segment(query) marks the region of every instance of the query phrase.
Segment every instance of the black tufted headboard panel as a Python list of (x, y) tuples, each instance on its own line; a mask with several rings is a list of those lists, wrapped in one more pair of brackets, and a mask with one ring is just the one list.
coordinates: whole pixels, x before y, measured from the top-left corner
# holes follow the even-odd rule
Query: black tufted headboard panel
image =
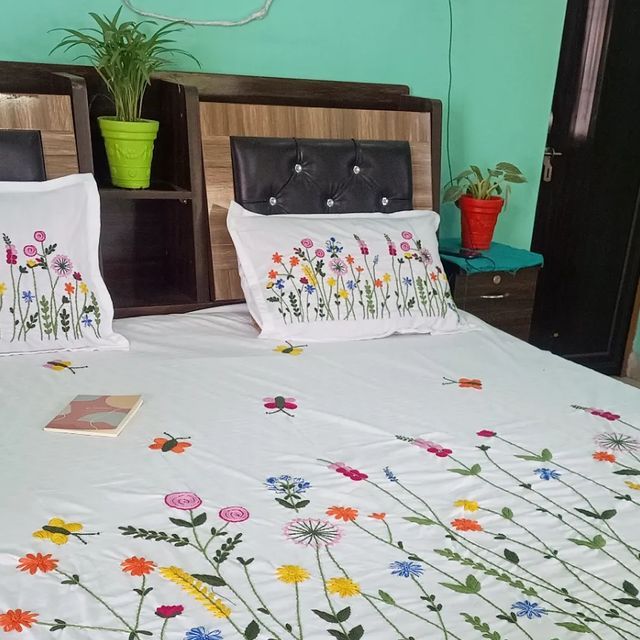
[(405, 141), (320, 140), (287, 138), (231, 137), (231, 143), (235, 200), (248, 210), (261, 214), (302, 214), (369, 212), (378, 211), (388, 213), (412, 208), (412, 167), (410, 145)]

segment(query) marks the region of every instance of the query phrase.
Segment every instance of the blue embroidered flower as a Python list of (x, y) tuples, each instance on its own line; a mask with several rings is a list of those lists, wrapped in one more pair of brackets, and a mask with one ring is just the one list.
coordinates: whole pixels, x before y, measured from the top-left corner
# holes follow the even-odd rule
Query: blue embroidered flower
[(335, 237), (330, 237), (325, 243), (326, 248), (327, 252), (331, 254), (333, 258), (334, 257), (343, 251), (343, 246), (337, 241)]
[(311, 487), (311, 483), (299, 477), (293, 477), (289, 475), (282, 475), (278, 477), (270, 477), (266, 479), (265, 486), (270, 490), (280, 494), (291, 493), (296, 493), (298, 494), (306, 492)]
[(91, 318), (86, 314), (85, 314), (82, 319), (81, 321), (83, 325), (87, 328), (91, 327), (93, 322)]
[(280, 278), (278, 279), (277, 279), (274, 286), (278, 289), (281, 290), (285, 288), (284, 281), (284, 280)]
[(184, 640), (223, 640), (222, 632), (219, 630), (208, 631), (202, 626), (198, 627), (195, 627), (186, 632)]
[(392, 472), (388, 466), (383, 469), (383, 470), (388, 480), (392, 482), (397, 482), (398, 480), (397, 476)]
[(33, 293), (30, 291), (23, 291), (22, 294), (22, 298), (24, 302), (28, 303), (32, 303), (35, 299)]
[(391, 573), (396, 576), (406, 578), (417, 577), (423, 574), (424, 570), (421, 564), (410, 561), (394, 561), (389, 565), (392, 570)]
[(526, 600), (524, 601), (518, 601), (511, 606), (511, 609), (516, 611), (516, 615), (519, 617), (526, 617), (529, 619), (538, 618), (542, 618), (543, 615), (548, 615), (548, 611), (538, 605), (537, 603)]
[(538, 474), (539, 478), (547, 481), (551, 480), (555, 480), (559, 479), (561, 475), (558, 471), (554, 469), (544, 468), (539, 468), (534, 470), (534, 473)]
[(403, 279), (403, 284), (408, 287), (412, 286), (412, 280), (410, 277), (406, 276)]
[(352, 280), (348, 280), (346, 283), (346, 285), (347, 289), (351, 290), (351, 291), (355, 289), (355, 282)]
[(306, 284), (304, 288), (307, 294), (312, 294), (315, 292), (315, 288), (313, 285), (309, 284)]

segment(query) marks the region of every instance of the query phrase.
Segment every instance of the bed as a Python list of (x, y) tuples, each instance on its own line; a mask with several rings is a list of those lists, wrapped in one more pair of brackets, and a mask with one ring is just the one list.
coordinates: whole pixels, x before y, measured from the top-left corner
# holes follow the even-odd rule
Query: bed
[[(631, 639), (640, 636), (640, 541), (636, 532), (640, 499), (640, 406), (638, 390), (536, 349), (473, 318), (477, 330), (448, 335), (399, 335), (379, 340), (307, 344), (261, 340), (246, 307), (237, 304), (184, 314), (116, 320), (115, 327), (130, 340), (130, 352), (75, 352), (63, 358), (42, 354), (0, 359), (0, 405), (3, 439), (0, 451), (0, 628), (8, 637), (190, 640), (275, 639), (473, 640)], [(75, 394), (143, 394), (145, 406), (117, 439), (83, 438), (42, 432), (42, 428)], [(205, 166), (214, 239), (213, 272), (219, 287), (236, 296), (237, 274), (218, 224), (232, 187), (229, 130), (220, 138), (204, 135)], [(436, 202), (437, 168), (419, 174), (431, 161), (433, 135), (412, 145), (417, 190)], [(240, 107), (217, 104), (216, 111)], [(278, 137), (296, 134), (285, 127)]]

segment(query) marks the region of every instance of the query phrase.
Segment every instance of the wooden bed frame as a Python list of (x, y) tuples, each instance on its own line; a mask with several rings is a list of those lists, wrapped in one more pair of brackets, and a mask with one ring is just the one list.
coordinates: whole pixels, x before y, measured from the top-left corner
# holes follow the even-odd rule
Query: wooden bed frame
[[(103, 200), (103, 231), (101, 243), (106, 256), (105, 275), (119, 316), (180, 312), (242, 300), (235, 253), (226, 225), (227, 208), (234, 194), (229, 137), (249, 136), (409, 141), (412, 155), (414, 207), (439, 210), (442, 110), (441, 101), (411, 96), (407, 86), (399, 85), (319, 81), (196, 73), (162, 73), (157, 75), (159, 89), (148, 92), (145, 116), (161, 118), (162, 124), (157, 156), (173, 156), (157, 159), (181, 164), (174, 186), (152, 189), (145, 194), (115, 190), (105, 183), (104, 149), (92, 123), (102, 106), (104, 89), (91, 67), (0, 62), (0, 75), (6, 70), (0, 85), (0, 127), (34, 128), (42, 130), (48, 178), (69, 172), (95, 170)], [(109, 262), (112, 239), (119, 244), (133, 233), (154, 243), (153, 234), (139, 226), (152, 224), (153, 206), (160, 207), (166, 201), (191, 202), (189, 223), (179, 228), (180, 266), (169, 294), (147, 290), (156, 283), (140, 282), (135, 288), (141, 302), (131, 301), (130, 292), (120, 292), (118, 288), (128, 277), (134, 278), (138, 258), (133, 246), (130, 254), (117, 254)], [(166, 106), (167, 92), (178, 105), (173, 111)], [(171, 211), (172, 221), (185, 219), (178, 209)], [(171, 237), (164, 240), (170, 252)], [(171, 234), (171, 227), (166, 225), (164, 234)], [(168, 127), (172, 113), (176, 120)]]

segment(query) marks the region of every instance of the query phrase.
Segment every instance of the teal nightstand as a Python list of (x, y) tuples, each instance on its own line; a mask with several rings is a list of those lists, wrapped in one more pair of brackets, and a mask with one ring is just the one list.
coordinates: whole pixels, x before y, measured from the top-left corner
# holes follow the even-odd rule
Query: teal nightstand
[(538, 273), (543, 264), (543, 255), (497, 243), (492, 243), (491, 248), (483, 252), (481, 257), (469, 259), (456, 255), (446, 255), (450, 253), (457, 254), (460, 249), (459, 239), (440, 239), (441, 258), (452, 289), (454, 300), (458, 307), (475, 315), (493, 326), (524, 340), (529, 338)]

